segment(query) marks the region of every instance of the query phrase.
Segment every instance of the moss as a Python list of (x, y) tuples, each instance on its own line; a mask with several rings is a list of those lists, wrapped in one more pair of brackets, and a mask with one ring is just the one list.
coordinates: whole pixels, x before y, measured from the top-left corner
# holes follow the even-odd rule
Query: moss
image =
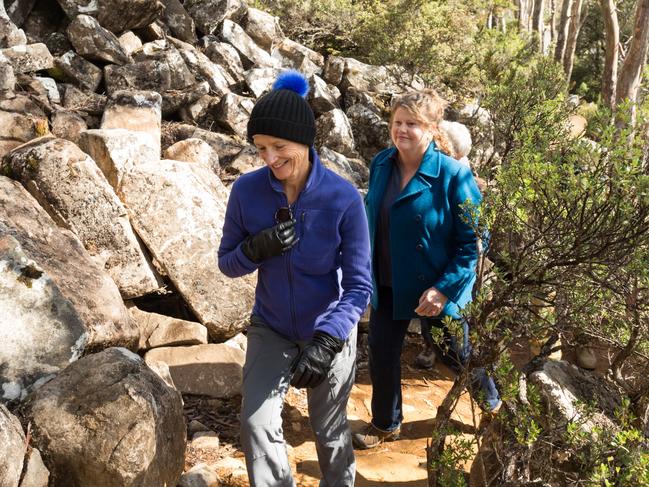
[(27, 166), (30, 170), (34, 171), (38, 170), (38, 169), (40, 162), (38, 158), (31, 153), (29, 154), (28, 154), (25, 161)]
[(6, 177), (14, 179), (13, 178), (14, 174), (10, 163), (5, 157), (0, 164), (0, 174)]
[(50, 133), (48, 122), (46, 119), (40, 119), (35, 121), (34, 126), (35, 134), (39, 137), (41, 137)]

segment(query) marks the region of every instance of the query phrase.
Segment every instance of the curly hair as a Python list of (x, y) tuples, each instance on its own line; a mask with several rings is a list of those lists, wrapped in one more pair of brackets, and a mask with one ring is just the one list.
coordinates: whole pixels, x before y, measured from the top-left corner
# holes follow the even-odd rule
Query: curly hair
[(430, 131), (433, 140), (441, 151), (454, 158), (452, 145), (445, 134), (440, 130), (439, 125), (443, 118), (447, 103), (434, 89), (422, 89), (424, 90), (413, 91), (394, 97), (391, 104), (390, 127), (395, 113), (398, 108), (403, 108), (409, 112), (416, 120)]

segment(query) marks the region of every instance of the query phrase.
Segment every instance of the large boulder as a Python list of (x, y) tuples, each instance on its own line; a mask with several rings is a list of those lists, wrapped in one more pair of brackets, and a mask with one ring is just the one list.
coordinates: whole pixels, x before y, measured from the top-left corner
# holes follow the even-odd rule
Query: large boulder
[(95, 18), (87, 15), (78, 15), (75, 19), (71, 21), (67, 28), (68, 38), (74, 47), (75, 51), (79, 54), (90, 59), (113, 64), (125, 64), (131, 61), (130, 57), (124, 50), (119, 42), (118, 38), (111, 32), (103, 28)]
[(224, 19), (231, 19), (236, 22), (240, 20), (245, 14), (247, 8), (245, 3), (241, 0), (185, 0), (184, 5), (187, 10), (195, 22), (198, 29), (205, 35), (213, 33)]
[(316, 132), (317, 134), (315, 143), (317, 147), (327, 147), (337, 152), (339, 152), (347, 156), (355, 156), (354, 147), (354, 137), (350, 123), (344, 112), (340, 109), (334, 109), (319, 117), (316, 121)]
[(136, 348), (139, 335), (137, 327), (131, 323), (116, 285), (108, 275), (90, 256), (73, 233), (58, 226), (25, 189), (17, 182), (0, 175), (0, 233), (3, 237), (3, 256), (1, 264), (5, 285), (1, 286), (3, 309), (12, 310), (11, 317), (6, 313), (0, 315), (1, 333), (0, 350), (3, 366), (0, 377), (5, 399), (17, 399), (24, 395), (27, 388), (43, 377), (57, 371), (84, 353), (114, 345)]
[(0, 62), (8, 62), (12, 67), (15, 73), (26, 73), (51, 68), (54, 64), (54, 60), (46, 45), (40, 43), (25, 45), (18, 45), (0, 50)]
[(246, 17), (242, 23), (245, 31), (257, 44), (268, 52), (270, 52), (273, 45), (281, 39), (285, 37), (280, 27), (279, 18), (268, 13), (254, 8), (248, 8)]
[(188, 13), (180, 0), (162, 0), (165, 6), (164, 17), (165, 23), (169, 28), (174, 37), (186, 42), (195, 43), (197, 42), (197, 38), (195, 30), (195, 24), (192, 18)]
[(24, 31), (16, 26), (7, 14), (4, 6), (4, 2), (0, 2), (0, 48), (12, 47), (18, 45), (22, 45), (26, 44), (26, 37)]
[(50, 486), (81, 487), (127, 487), (131, 486), (146, 487), (175, 486), (183, 470), (186, 433), (180, 394), (149, 369), (139, 356), (123, 348), (110, 348), (99, 353), (87, 356), (70, 365), (55, 378), (38, 389), (24, 405), (23, 414), (32, 422), (32, 441), (39, 449), (51, 473)]
[(33, 103), (29, 98), (22, 96), (17, 96), (12, 99), (0, 100), (0, 158), (14, 148), (37, 137), (47, 134), (49, 130), (47, 117), (44, 112)]
[(162, 284), (157, 277), (131, 227), (124, 207), (93, 160), (70, 141), (49, 137), (43, 137), (14, 150), (6, 156), (4, 168), (31, 193), (60, 225), (73, 231), (96, 261), (110, 274), (125, 298), (137, 297), (159, 289)]
[(346, 114), (349, 120), (352, 130), (356, 149), (365, 159), (370, 160), (380, 151), (389, 146), (391, 142), (388, 123), (381, 115), (378, 109), (373, 104), (355, 103), (346, 110)]
[(221, 237), (228, 192), (211, 168), (203, 164), (166, 160), (136, 166), (124, 178), (118, 193), (129, 210), (134, 228), (180, 292), (197, 317), (208, 329), (213, 338), (219, 340), (235, 335), (244, 325), (246, 317), (251, 308), (254, 291), (254, 276), (230, 280), (219, 271), (216, 260), (216, 251)]
[(57, 80), (62, 81), (69, 82), (85, 90), (92, 92), (96, 91), (103, 78), (103, 73), (101, 69), (77, 54), (72, 49), (59, 56), (54, 59), (54, 67), (50, 70), (50, 74)]
[(103, 0), (99, 1), (87, 0), (57, 0), (70, 20), (81, 14), (85, 14), (96, 18), (101, 26), (117, 34), (127, 30), (145, 27), (155, 21), (163, 13), (164, 5), (157, 0)]
[[(236, 84), (244, 80), (244, 69), (238, 52), (231, 44), (214, 40), (208, 40), (204, 52), (205, 54), (211, 61), (225, 69), (228, 75), (233, 79)], [(208, 39), (207, 35), (204, 39)]]
[(258, 46), (243, 29), (240, 25), (226, 19), (221, 26), (219, 34), (222, 40), (231, 44), (238, 50), (245, 68), (256, 67), (274, 67), (279, 65), (279, 62), (271, 57), (270, 54)]
[(283, 66), (298, 70), (309, 76), (322, 73), (324, 65), (324, 57), (320, 54), (288, 38), (284, 38), (274, 46), (271, 53), (272, 57), (278, 61)]
[(388, 95), (403, 92), (410, 88), (415, 89), (422, 89), (426, 86), (419, 78), (410, 76), (401, 68), (394, 66), (383, 66), (369, 65), (352, 58), (345, 58), (345, 66), (340, 84), (341, 91), (345, 92), (351, 88), (361, 91), (366, 91)]
[(12, 415), (6, 407), (0, 404), (0, 487), (18, 487), (19, 481), (23, 466), (23, 460), (26, 449), (25, 437), (19, 419)]
[(178, 347), (165, 347), (155, 348), (146, 352), (145, 359), (147, 363), (162, 362), (168, 365), (171, 376), (176, 387), (182, 392), (188, 394), (206, 395), (218, 398), (228, 398), (241, 393), (243, 366), (245, 359), (245, 354), (240, 348), (223, 343)]

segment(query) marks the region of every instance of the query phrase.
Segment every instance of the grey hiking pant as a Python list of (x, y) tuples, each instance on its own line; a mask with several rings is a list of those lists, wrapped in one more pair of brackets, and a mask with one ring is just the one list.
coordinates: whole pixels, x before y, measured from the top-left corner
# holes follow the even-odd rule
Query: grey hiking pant
[[(247, 334), (248, 341), (246, 357), (243, 373), (243, 400), (241, 412), (241, 439), (251, 487), (292, 487), (296, 485), (291, 472), (283, 434), (281, 414), (285, 395), (289, 387), (291, 366), (304, 344), (288, 340), (253, 318)], [(310, 424), (315, 435), (317, 454), (322, 477), (319, 487), (350, 487), (354, 485), (355, 471), (355, 460), (346, 413), (346, 407), (354, 380), (357, 331), (354, 327), (341, 353), (336, 355), (327, 379), (315, 388), (307, 389)]]

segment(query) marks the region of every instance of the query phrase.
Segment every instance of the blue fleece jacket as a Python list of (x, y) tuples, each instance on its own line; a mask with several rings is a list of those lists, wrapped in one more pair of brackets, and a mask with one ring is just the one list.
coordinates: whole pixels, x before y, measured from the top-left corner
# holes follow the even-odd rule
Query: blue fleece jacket
[(287, 338), (295, 340), (309, 340), (316, 329), (344, 340), (356, 324), (368, 303), (372, 288), (368, 227), (363, 202), (356, 188), (322, 165), (313, 147), (309, 153), (312, 165), (305, 187), (291, 207), (297, 221), (296, 228), (299, 241), (292, 249), (282, 255), (270, 258), (258, 264), (249, 260), (241, 250), (241, 244), (245, 238), (275, 224), (274, 215), (278, 208), (287, 206), (287, 199), (281, 184), (267, 167), (240, 176), (233, 185), (228, 203), (218, 257), (219, 268), (228, 277), (237, 277), (259, 270), (253, 313), (261, 318), (274, 330)]

